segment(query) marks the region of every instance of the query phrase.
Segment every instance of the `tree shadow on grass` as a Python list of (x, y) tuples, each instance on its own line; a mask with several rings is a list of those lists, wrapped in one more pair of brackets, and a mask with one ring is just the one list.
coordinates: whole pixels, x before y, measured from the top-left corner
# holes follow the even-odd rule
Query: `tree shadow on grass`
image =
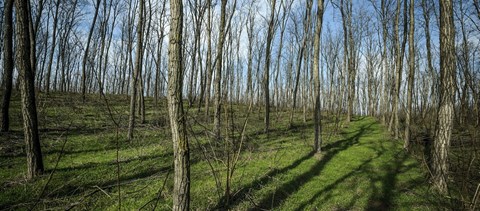
[[(288, 138), (300, 138), (300, 140), (307, 141), (307, 130), (313, 128), (313, 123), (307, 123), (303, 124), (298, 124), (293, 127), (289, 128), (279, 127), (270, 129), (268, 133), (266, 133), (261, 129), (247, 134), (247, 140), (245, 144), (245, 149), (252, 152), (256, 152), (264, 150), (271, 150), (267, 146), (275, 145), (279, 146), (283, 146), (283, 144), (289, 141)], [(283, 139), (281, 141), (277, 142), (279, 139)]]
[[(136, 171), (122, 172), (119, 179), (116, 178), (115, 173), (110, 174), (106, 174), (104, 180), (98, 181), (100, 180), (93, 181), (89, 178), (86, 182), (85, 179), (74, 177), (82, 175), (71, 175), (71, 181), (65, 180), (64, 184), (60, 183), (51, 184), (46, 189), (45, 193), (41, 196), (40, 200), (48, 203), (55, 200), (62, 201), (62, 199), (76, 199), (80, 196), (81, 201), (89, 200), (98, 198), (98, 194), (103, 194), (108, 192), (114, 188), (117, 188), (119, 183), (122, 186), (154, 177), (154, 176), (162, 174), (173, 168), (170, 164), (165, 166), (149, 168), (145, 170), (137, 172)], [(25, 207), (34, 202), (35, 199), (30, 198), (26, 199), (15, 199), (11, 198), (8, 203), (0, 204), (0, 210), (8, 210), (19, 209), (15, 207)], [(114, 167), (111, 167), (112, 172), (115, 172)], [(88, 172), (82, 176), (88, 177)]]
[[(270, 182), (275, 176), (280, 175), (299, 166), (301, 163), (313, 157), (314, 153), (313, 151), (309, 153), (298, 159), (291, 164), (287, 166), (280, 169), (273, 169), (263, 176), (252, 182), (246, 185), (239, 190), (231, 197), (230, 202), (230, 207), (237, 205), (244, 200), (249, 196), (251, 192), (261, 189), (264, 185)], [(215, 208), (220, 210), (225, 209), (224, 204), (226, 198), (224, 195), (219, 201)]]
[[(55, 169), (55, 171), (72, 171), (83, 170), (87, 169), (100, 167), (105, 166), (103, 167), (116, 166), (118, 161), (114, 160), (110, 160), (112, 161), (102, 162), (91, 162), (75, 166), (72, 166), (60, 168)], [(137, 161), (144, 162), (142, 161), (152, 160), (169, 157), (173, 157), (173, 152), (169, 152), (167, 153), (150, 155), (146, 155), (128, 158), (128, 159), (119, 160), (118, 163), (121, 164), (127, 164), (131, 162)], [(54, 170), (52, 169), (48, 169), (44, 173), (49, 173)]]
[[(372, 193), (369, 198), (366, 210), (388, 210), (395, 209), (396, 206), (400, 206), (405, 207), (405, 203), (401, 204), (394, 204), (393, 199), (401, 194), (414, 194), (423, 200), (421, 202), (417, 201), (409, 203), (408, 207), (414, 208), (416, 206), (438, 206), (437, 209), (441, 207), (445, 208), (447, 204), (437, 201), (433, 195), (435, 194), (424, 193), (416, 187), (423, 185), (427, 182), (426, 178), (421, 176), (412, 176), (409, 178), (404, 178), (409, 175), (403, 175), (401, 181), (399, 179), (399, 175), (403, 174), (415, 168), (421, 168), (415, 163), (406, 165), (406, 163), (410, 157), (410, 154), (404, 151), (400, 151), (399, 153), (395, 154), (389, 162), (385, 163), (382, 167), (386, 172), (382, 174), (375, 172), (371, 172), (367, 174), (370, 177)], [(385, 149), (383, 145), (375, 150), (393, 150), (391, 149)], [(381, 187), (375, 186), (375, 183), (380, 181)], [(399, 186), (399, 181), (400, 182), (404, 185)], [(395, 150), (399, 149), (392, 149)]]
[(307, 129), (312, 129), (314, 124), (311, 122), (307, 122), (309, 123), (297, 124), (296, 124), (290, 127), (285, 128), (283, 127), (277, 127), (269, 129), (268, 133), (265, 133), (263, 129), (260, 129), (251, 133), (247, 135), (255, 140), (262, 139), (269, 141), (275, 140), (279, 138), (282, 138), (286, 136), (295, 136), (306, 132)]
[[(139, 180), (146, 179), (153, 176), (162, 174), (172, 169), (172, 165), (162, 165), (164, 166), (152, 165), (154, 166), (140, 170), (135, 167), (128, 171), (121, 171), (119, 181), (116, 177), (113, 177), (106, 179), (68, 185), (50, 193), (56, 196), (77, 195), (81, 194), (91, 188), (97, 186), (105, 190), (115, 187), (117, 187), (117, 182), (121, 185), (127, 184)], [(121, 165), (126, 164), (130, 162), (137, 161), (144, 161), (153, 159), (157, 159), (163, 157), (168, 157), (173, 159), (173, 153), (167, 153), (160, 155), (154, 155), (142, 156), (137, 158), (133, 158), (118, 162)], [(112, 162), (104, 163), (97, 166), (85, 167), (86, 168), (100, 168), (107, 171), (111, 168), (112, 172), (116, 172), (116, 167), (117, 163), (113, 160)], [(194, 159), (190, 161), (190, 165), (194, 165), (200, 161), (199, 159)], [(173, 161), (169, 159), (161, 163), (167, 164)], [(71, 168), (72, 172), (76, 172), (77, 168)], [(142, 166), (149, 165), (149, 163), (146, 163)], [(71, 174), (72, 178), (77, 175)], [(66, 169), (61, 169), (59, 170), (66, 171)], [(80, 168), (84, 168), (82, 165)], [(116, 173), (112, 174), (116, 176)], [(110, 175), (104, 175), (107, 177)], [(122, 169), (122, 166), (119, 167)]]
[[(45, 141), (49, 142), (47, 143), (55, 142), (54, 140), (62, 137), (79, 136), (102, 134), (109, 132), (114, 132), (113, 128), (96, 128), (78, 127), (72, 128), (60, 127), (55, 128), (47, 128), (39, 129), (40, 136), (40, 140), (42, 144), (42, 151), (44, 155), (56, 153), (60, 153), (62, 151), (59, 149), (53, 149), (49, 146), (45, 146)], [(14, 130), (4, 134), (6, 135), (0, 134), (0, 148), (4, 148), (8, 149), (8, 152), (0, 152), (0, 158), (13, 158), (24, 157), (26, 156), (24, 148), (24, 138), (23, 129), (21, 130)], [(67, 154), (84, 153), (105, 151), (106, 150), (116, 149), (116, 146), (110, 146), (106, 148), (90, 149), (71, 151), (66, 150), (62, 153)], [(4, 144), (14, 142), (15, 145), (10, 144), (7, 146), (3, 146)]]
[[(307, 206), (314, 203), (323, 194), (327, 194), (327, 195), (323, 197), (323, 201), (327, 201), (331, 196), (330, 191), (331, 191), (340, 184), (350, 178), (362, 173), (366, 167), (370, 164), (371, 161), (379, 157), (382, 154), (377, 154), (376, 158), (371, 158), (366, 160), (356, 168), (347, 174), (346, 174), (332, 183), (317, 192), (307, 201), (299, 205), (295, 210), (302, 211), (300, 210), (305, 210), (306, 206)], [(352, 200), (350, 201), (348, 206), (341, 209), (349, 210), (354, 205), (355, 199), (356, 198), (352, 198)]]
[[(394, 189), (395, 191), (398, 180), (397, 182), (397, 175), (403, 172), (410, 170), (413, 167), (411, 166), (404, 167), (404, 162), (407, 160), (408, 156), (405, 152), (400, 152), (394, 156), (391, 163), (384, 164), (382, 168), (386, 170), (386, 173), (382, 175), (374, 172), (368, 173), (371, 179), (371, 187), (373, 191), (368, 201), (366, 209), (369, 210), (388, 210), (393, 208), (392, 200), (395, 195)], [(374, 184), (379, 181), (381, 182), (381, 188), (379, 188)]]
[[(416, 167), (416, 164), (405, 165), (405, 163), (409, 157), (408, 153), (401, 151), (393, 156), (391, 160), (382, 165), (380, 173), (377, 168), (373, 168), (370, 165), (371, 162), (383, 156), (385, 151), (398, 151), (399, 149), (393, 146), (389, 149), (386, 148), (382, 142), (380, 145), (368, 146), (367, 147), (375, 151), (376, 156), (361, 163), (356, 169), (345, 175), (316, 193), (306, 202), (302, 203), (296, 210), (304, 210), (306, 206), (316, 202), (321, 204), (323, 200), (326, 201), (332, 196), (328, 193), (342, 182), (351, 177), (362, 175), (368, 176), (370, 183), (370, 187), (372, 191), (365, 210), (390, 210), (395, 208), (392, 201), (399, 193), (409, 191), (426, 181), (421, 178), (410, 178), (407, 182), (403, 181), (403, 183), (407, 183), (409, 185), (401, 188), (397, 184), (399, 175), (409, 171)], [(352, 209), (356, 201), (354, 196), (347, 205), (341, 208), (343, 210), (348, 210)], [(323, 194), (323, 199), (319, 202), (317, 201)], [(374, 185), (380, 181), (381, 186)]]
[[(165, 174), (173, 168), (171, 164), (173, 157), (172, 153), (168, 152), (160, 155), (147, 155), (119, 161), (121, 171), (119, 180), (117, 177), (117, 165), (116, 161), (89, 164), (65, 168), (59, 168), (53, 177), (52, 183), (47, 186), (45, 193), (41, 198), (46, 201), (50, 201), (53, 199), (81, 198), (83, 202), (98, 198), (98, 194), (108, 193), (117, 189), (119, 183), (121, 187), (142, 181), (153, 181), (159, 176)], [(12, 200), (7, 203), (1, 205), (0, 210), (4, 208), (9, 209), (24, 203), (27, 204), (31, 202), (23, 199)], [(160, 165), (151, 165), (152, 160), (166, 158)], [(133, 165), (128, 163), (135, 161), (146, 161), (147, 163)], [(194, 165), (202, 160), (199, 159), (191, 159), (191, 165)], [(99, 175), (93, 177), (89, 175), (96, 171)], [(129, 170), (123, 170), (125, 165), (130, 165)], [(46, 175), (51, 173), (51, 171), (47, 171)], [(105, 174), (102, 178), (101, 174)]]
[(366, 133), (373, 124), (373, 123), (361, 126), (358, 130), (353, 132), (354, 134), (345, 139), (332, 143), (327, 145), (323, 148), (325, 153), (323, 157), (308, 171), (298, 176), (294, 179), (288, 182), (277, 188), (271, 193), (266, 197), (261, 200), (252, 210), (259, 209), (274, 209), (278, 207), (283, 201), (296, 192), (304, 185), (314, 177), (320, 174), (326, 165), (334, 156), (340, 152), (345, 150), (353, 145), (358, 143), (360, 137)]
[[(394, 196), (394, 192), (397, 180), (396, 178), (398, 174), (403, 173), (414, 167), (412, 166), (403, 166), (404, 163), (409, 156), (403, 152), (395, 155), (393, 159), (393, 164), (385, 164), (382, 169), (387, 170), (386, 174), (381, 174), (371, 168), (370, 163), (374, 160), (384, 155), (384, 152), (392, 149), (386, 149), (382, 144), (381, 146), (369, 147), (376, 152), (376, 156), (365, 161), (352, 171), (337, 180), (316, 193), (307, 201), (298, 206), (295, 210), (304, 210), (306, 206), (315, 203), (323, 194), (323, 199), (319, 203), (326, 201), (331, 198), (330, 191), (349, 178), (361, 175), (367, 175), (370, 179), (370, 187), (373, 192), (368, 200), (368, 204), (365, 210), (388, 210), (393, 208), (391, 202)], [(341, 208), (343, 210), (348, 210), (352, 209), (356, 201), (356, 197), (352, 197), (349, 203)], [(381, 189), (377, 188), (374, 183), (380, 181), (382, 186)], [(414, 186), (420, 183), (417, 181), (412, 181), (410, 185)]]

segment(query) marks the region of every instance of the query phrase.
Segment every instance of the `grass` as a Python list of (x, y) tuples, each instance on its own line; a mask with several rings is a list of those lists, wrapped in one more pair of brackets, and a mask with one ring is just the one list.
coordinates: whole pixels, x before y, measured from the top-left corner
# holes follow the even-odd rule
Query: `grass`
[[(112, 107), (114, 119), (121, 123), (118, 134), (102, 99), (95, 95), (88, 96), (86, 104), (81, 103), (79, 95), (54, 93), (49, 96), (40, 93), (38, 105), (42, 147), (46, 169), (45, 174), (31, 181), (23, 179), (26, 169), (23, 146), (19, 97), (15, 94), (11, 112), (13, 132), (0, 137), (0, 209), (72, 209), (117, 210), (120, 197), (122, 210), (147, 209), (170, 210), (172, 201), (172, 147), (164, 100), (158, 108), (153, 107), (152, 99), (147, 98), (147, 124), (137, 124), (134, 141), (126, 141), (126, 133), (128, 96), (108, 96), (109, 103)], [(268, 135), (263, 133), (263, 115), (255, 108), (247, 127), (247, 137), (232, 182), (232, 193), (228, 209), (236, 210), (310, 210), (314, 209), (325, 210), (435, 210), (446, 206), (432, 193), (426, 180), (428, 174), (416, 160), (402, 150), (401, 143), (391, 140), (383, 127), (375, 119), (368, 117), (356, 117), (352, 123), (342, 127), (340, 134), (331, 133), (335, 126), (332, 120), (325, 116), (322, 149), (322, 154), (313, 154), (313, 124), (310, 118), (305, 124), (299, 111), (295, 118), (296, 127), (288, 128), (289, 110), (281, 111), (272, 115), (272, 130)], [(197, 114), (197, 108), (188, 110), (190, 129), (189, 134), (191, 151), (191, 209), (199, 210), (226, 209), (223, 196), (225, 165), (207, 159), (202, 152), (211, 145), (205, 129), (193, 120), (197, 119), (208, 129), (212, 125), (202, 120), (203, 112)], [(246, 107), (234, 104), (236, 133), (229, 139), (238, 140), (238, 131), (246, 115)], [(209, 162), (220, 177), (221, 187), (218, 191)], [(120, 166), (120, 175), (116, 172)]]

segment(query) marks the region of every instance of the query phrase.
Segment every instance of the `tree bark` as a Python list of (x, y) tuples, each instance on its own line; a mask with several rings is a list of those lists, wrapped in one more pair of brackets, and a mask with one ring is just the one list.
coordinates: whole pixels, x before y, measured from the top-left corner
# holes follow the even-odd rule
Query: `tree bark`
[(387, 15), (386, 0), (381, 0), (381, 5), (382, 27), (382, 43), (383, 47), (382, 56), (383, 80), (382, 104), (382, 123), (385, 125), (387, 122), (388, 98), (388, 91), (389, 83), (388, 85), (389, 74), (390, 76), (389, 71), (387, 59), (387, 38), (388, 34), (387, 21)]
[(186, 129), (182, 98), (183, 82), (182, 48), (183, 46), (182, 38), (183, 22), (183, 7), (182, 0), (171, 0), (170, 5), (171, 13), (169, 43), (169, 66), (168, 89), (168, 93), (167, 97), (171, 128), (172, 132), (172, 136), (174, 156), (174, 171), (173, 206), (172, 210), (180, 210), (184, 211), (189, 210), (190, 200), (190, 175), (189, 146), (186, 133)]
[(270, 122), (270, 107), (269, 86), (269, 81), (271, 53), (271, 45), (274, 33), (275, 11), (276, 4), (276, 0), (271, 0), (271, 11), (268, 29), (266, 48), (264, 72), (263, 80), (265, 104), (265, 116), (264, 121), (265, 125), (264, 132), (268, 134)]
[(217, 141), (220, 139), (221, 115), (221, 95), (222, 97), (221, 88), (222, 67), (223, 59), (222, 61), (223, 53), (223, 47), (225, 39), (226, 12), (226, 8), (227, 0), (221, 0), (221, 10), (220, 25), (218, 41), (217, 49), (217, 53), (215, 61), (216, 62), (215, 79), (214, 84), (215, 82), (215, 100), (214, 129), (214, 134)]
[(205, 109), (206, 120), (210, 121), (209, 114), (210, 101), (211, 91), (211, 84), (213, 75), (212, 60), (212, 42), (211, 38), (212, 26), (211, 10), (212, 4), (211, 0), (206, 1), (208, 5), (207, 12), (207, 39), (207, 45), (206, 66), (206, 80)]
[(403, 38), (400, 44), (399, 37), (399, 23), (400, 11), (401, 5), (399, 0), (397, 3), (397, 11), (395, 19), (395, 34), (396, 50), (395, 48), (396, 56), (396, 74), (394, 90), (393, 103), (392, 102), (393, 110), (393, 122), (391, 121), (393, 128), (394, 138), (398, 140), (400, 133), (399, 104), (401, 83), (402, 79), (403, 63), (403, 59), (405, 52), (405, 47), (407, 39), (407, 32), (408, 28), (407, 17), (407, 5), (406, 0), (404, 0), (404, 7), (403, 34)]
[(248, 19), (247, 28), (248, 43), (247, 74), (247, 75), (246, 98), (250, 100), (248, 101), (253, 101), (253, 85), (252, 81), (253, 57), (253, 51), (254, 39), (253, 41), (254, 36), (255, 18), (255, 14), (253, 13), (253, 9), (254, 9), (252, 5), (250, 5), (249, 11), (247, 19)]
[(31, 55), (32, 51), (31, 40), (31, 21), (28, 6), (29, 2), (26, 0), (15, 0), (16, 12), (16, 28), (17, 37), (16, 64), (19, 71), (20, 87), (22, 98), (22, 110), (24, 133), (24, 137), (26, 144), (27, 166), (27, 179), (31, 179), (43, 173), (44, 169), (38, 130), (37, 114), (35, 98), (34, 81), (34, 68), (32, 65)]
[(4, 87), (4, 92), (2, 100), (1, 111), (2, 116), (0, 128), (1, 132), (9, 132), (9, 113), (10, 101), (12, 92), (13, 74), (14, 67), (13, 48), (13, 8), (14, 0), (5, 0), (4, 19), (4, 37), (3, 43), (4, 47), (3, 52), (4, 56), (3, 61), (4, 72), (3, 81)]
[(441, 76), (440, 87), (440, 100), (436, 130), (435, 135), (435, 139), (433, 161), (433, 179), (435, 185), (441, 193), (447, 193), (448, 161), (448, 153), (453, 125), (454, 110), (456, 59), (455, 56), (455, 30), (453, 18), (453, 7), (452, 0), (440, 1), (440, 72)]
[(415, 56), (414, 35), (415, 31), (414, 8), (414, 0), (410, 0), (409, 11), (410, 20), (409, 42), (409, 70), (408, 79), (407, 102), (407, 110), (406, 115), (404, 145), (404, 149), (408, 149), (410, 141), (410, 132), (412, 113), (413, 112), (412, 107), (414, 83), (415, 69)]
[[(139, 17), (137, 29), (137, 41), (136, 58), (134, 70), (134, 74), (132, 78), (131, 92), (130, 109), (129, 123), (128, 134), (128, 139), (131, 140), (133, 139), (133, 133), (135, 122), (135, 117), (136, 105), (135, 101), (137, 98), (137, 91), (143, 91), (138, 84), (138, 78), (141, 77), (141, 73), (143, 53), (143, 41), (144, 19), (144, 0), (140, 0), (139, 3), (140, 4), (139, 9)], [(143, 97), (143, 93), (139, 93), (142, 95)]]
[(356, 57), (355, 44), (354, 42), (352, 28), (353, 28), (352, 21), (352, 17), (353, 13), (352, 8), (352, 0), (349, 0), (347, 4), (347, 24), (348, 46), (349, 49), (348, 54), (348, 91), (349, 89), (348, 98), (347, 121), (348, 122), (352, 121), (353, 113), (354, 113), (353, 109), (356, 96), (355, 93), (356, 86), (355, 82), (356, 78)]
[(315, 152), (320, 153), (321, 151), (321, 145), (322, 141), (321, 134), (322, 129), (321, 126), (320, 89), (320, 80), (319, 76), (320, 68), (319, 64), (320, 54), (320, 41), (322, 28), (323, 16), (323, 0), (318, 0), (317, 5), (318, 5), (317, 12), (317, 16), (315, 32), (314, 43), (314, 55), (313, 59), (314, 59), (313, 63), (314, 67), (313, 69), (314, 85), (315, 105), (314, 114), (315, 140), (314, 138)]

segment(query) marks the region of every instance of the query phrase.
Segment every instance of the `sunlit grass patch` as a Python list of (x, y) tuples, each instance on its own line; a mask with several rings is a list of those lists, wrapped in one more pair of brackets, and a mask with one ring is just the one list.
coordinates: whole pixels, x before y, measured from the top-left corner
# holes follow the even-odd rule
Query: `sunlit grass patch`
[[(289, 123), (289, 109), (273, 113), (271, 129), (267, 135), (263, 131), (263, 113), (256, 108), (252, 110), (247, 123), (244, 141), (240, 149), (241, 131), (249, 107), (243, 105), (233, 105), (235, 118), (223, 122), (222, 132), (225, 139), (219, 143), (215, 143), (210, 132), (213, 127), (212, 117), (205, 117), (203, 109), (186, 107), (191, 154), (191, 209), (196, 210), (226, 209), (225, 190), (227, 167), (225, 161), (224, 143), (227, 139), (237, 146), (230, 153), (231, 158), (240, 151), (238, 160), (231, 182), (229, 209), (238, 210), (258, 209), (285, 210), (356, 210), (413, 209), (422, 210), (437, 209), (440, 204), (430, 190), (426, 179), (428, 174), (419, 162), (403, 151), (401, 143), (390, 140), (385, 128), (372, 117), (357, 117), (346, 128), (342, 118), (338, 123), (331, 115), (324, 116), (322, 154), (313, 154), (313, 125), (311, 114), (307, 113), (307, 122), (303, 122), (303, 114), (301, 110), (295, 113), (293, 127)], [(93, 95), (88, 95), (86, 104), (81, 103), (79, 95), (52, 93), (49, 97), (40, 95), (39, 102), (39, 115), (43, 155), (46, 168), (45, 174), (31, 181), (25, 181), (24, 176), (26, 169), (20, 120), (18, 96), (13, 100), (12, 117), (17, 122), (11, 127), (15, 132), (0, 138), (2, 145), (0, 168), (0, 209), (64, 209), (117, 210), (119, 205), (125, 210), (146, 209), (170, 210), (172, 202), (173, 173), (172, 169), (173, 155), (168, 116), (164, 107), (155, 108), (151, 99), (147, 98), (146, 124), (137, 124), (133, 141), (126, 140), (128, 96), (106, 96), (113, 112), (111, 117), (103, 99)], [(226, 128), (234, 128), (228, 134)], [(213, 157), (212, 152), (220, 153)], [(120, 124), (115, 125), (112, 118)]]

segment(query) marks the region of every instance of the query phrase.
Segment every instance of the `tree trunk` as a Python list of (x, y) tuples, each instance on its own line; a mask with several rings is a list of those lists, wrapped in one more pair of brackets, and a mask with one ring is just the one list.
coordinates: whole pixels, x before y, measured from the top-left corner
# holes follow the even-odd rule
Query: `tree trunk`
[(400, 91), (402, 78), (403, 64), (403, 59), (405, 52), (405, 47), (407, 39), (407, 31), (408, 27), (407, 18), (407, 4), (405, 0), (404, 5), (403, 36), (402, 42), (400, 44), (399, 37), (399, 21), (400, 11), (401, 5), (399, 0), (397, 3), (397, 11), (395, 19), (395, 34), (396, 50), (395, 48), (396, 54), (396, 74), (393, 101), (392, 105), (393, 107), (393, 122), (394, 138), (397, 139), (399, 138), (400, 125), (399, 112), (400, 100), (399, 102), (400, 96)]
[(281, 5), (282, 9), (283, 7), (283, 12), (282, 17), (280, 20), (280, 38), (277, 56), (276, 60), (275, 75), (274, 90), (274, 94), (273, 99), (274, 99), (277, 116), (277, 120), (280, 114), (279, 112), (278, 112), (281, 105), (280, 104), (280, 89), (282, 81), (283, 80), (279, 80), (280, 72), (280, 64), (281, 58), (283, 54), (284, 34), (286, 29), (287, 21), (288, 21), (287, 17), (290, 11), (291, 6), (294, 2), (292, 1), (285, 4), (287, 4), (286, 6), (283, 2)]
[(29, 2), (26, 0), (15, 0), (16, 10), (16, 21), (17, 31), (16, 29), (17, 39), (16, 64), (19, 71), (20, 85), (22, 100), (22, 110), (24, 130), (24, 137), (26, 144), (27, 166), (27, 179), (31, 179), (34, 177), (43, 173), (44, 169), (38, 130), (37, 114), (35, 98), (34, 81), (34, 71), (31, 58), (32, 49), (31, 42), (31, 21), (28, 6)]
[(196, 93), (197, 81), (198, 74), (201, 69), (201, 65), (197, 65), (197, 59), (200, 64), (200, 53), (198, 57), (196, 56), (200, 48), (200, 39), (202, 26), (203, 14), (203, 5), (197, 0), (195, 0), (194, 3), (190, 2), (190, 6), (192, 7), (192, 18), (194, 22), (193, 33), (194, 31), (193, 40), (193, 46), (191, 60), (191, 66), (190, 85), (188, 88), (188, 99), (189, 107), (192, 107), (197, 95)]
[(314, 144), (315, 142), (315, 152), (320, 153), (321, 151), (321, 145), (322, 141), (321, 134), (321, 123), (320, 88), (320, 81), (319, 74), (320, 68), (319, 64), (320, 54), (320, 41), (322, 28), (323, 16), (323, 0), (318, 0), (317, 5), (318, 5), (317, 12), (317, 16), (314, 41), (314, 55), (313, 59), (314, 59), (313, 63), (314, 67), (312, 70), (313, 71), (314, 83), (315, 107), (314, 111), (315, 137)]
[[(138, 87), (138, 78), (140, 77), (141, 73), (143, 53), (143, 41), (144, 19), (144, 0), (140, 0), (139, 3), (140, 4), (139, 9), (139, 17), (137, 29), (137, 42), (136, 57), (134, 73), (132, 80), (131, 91), (132, 91), (130, 103), (130, 110), (128, 134), (128, 139), (131, 140), (133, 139), (133, 133), (135, 122), (135, 117), (136, 105), (135, 101), (137, 98), (137, 90), (143, 91), (139, 85)], [(142, 95), (144, 93), (139, 93)]]
[(349, 49), (348, 54), (348, 91), (349, 89), (348, 98), (348, 105), (347, 118), (347, 122), (350, 122), (352, 119), (354, 111), (353, 110), (355, 99), (356, 75), (356, 54), (354, 41), (353, 36), (352, 27), (352, 17), (353, 13), (352, 8), (352, 0), (349, 0), (347, 4), (347, 23), (348, 47)]
[(264, 72), (263, 81), (264, 88), (265, 108), (265, 116), (264, 121), (265, 125), (264, 132), (268, 133), (269, 129), (270, 119), (270, 107), (269, 86), (269, 75), (271, 55), (271, 45), (274, 33), (275, 11), (276, 4), (276, 0), (271, 0), (271, 11), (268, 30), (266, 48)]
[(348, 70), (347, 73), (347, 114), (346, 121), (347, 123), (351, 121), (353, 113), (353, 107), (355, 91), (355, 73), (353, 61), (353, 54), (354, 56), (353, 49), (354, 45), (353, 44), (353, 36), (351, 33), (351, 18), (352, 12), (351, 10), (352, 4), (351, 0), (347, 0), (346, 6), (343, 0), (341, 0), (340, 5), (340, 9), (342, 20), (342, 25), (344, 33), (343, 47), (344, 49), (344, 67)]
[[(466, 20), (465, 19), (465, 14), (461, 11), (459, 15), (460, 21), (459, 20), (461, 32), (462, 42), (462, 49), (460, 50), (459, 61), (458, 61), (460, 69), (462, 70), (464, 78), (461, 81), (463, 82), (463, 86), (461, 94), (460, 103), (460, 115), (459, 121), (461, 125), (465, 124), (468, 120), (470, 114), (469, 109), (469, 103), (467, 99), (469, 98), (468, 88), (470, 84), (474, 81), (471, 77), (470, 62), (470, 53), (466, 29), (465, 24)], [(464, 10), (463, 2), (459, 1), (458, 4), (460, 11)], [(471, 92), (475, 94), (475, 91)]]
[(214, 131), (215, 139), (218, 140), (220, 139), (221, 115), (221, 95), (222, 97), (221, 88), (222, 67), (223, 59), (222, 61), (223, 53), (223, 47), (225, 39), (225, 28), (226, 22), (225, 18), (226, 14), (226, 8), (227, 0), (221, 0), (221, 16), (218, 42), (217, 49), (217, 53), (215, 61), (216, 62), (215, 81), (214, 80), (215, 86), (215, 103), (214, 126)]
[[(154, 105), (157, 110), (158, 108), (158, 99), (161, 92), (160, 91), (160, 75), (162, 71), (162, 54), (163, 34), (163, 30), (159, 30), (161, 31), (159, 34), (157, 46), (157, 56), (155, 73), (154, 96)], [(162, 23), (161, 25), (163, 29), (163, 21), (161, 21)], [(163, 15), (163, 11), (162, 9), (162, 13)]]
[(212, 49), (211, 38), (212, 26), (211, 10), (212, 4), (211, 0), (208, 0), (207, 3), (208, 4), (207, 9), (207, 39), (207, 45), (206, 66), (206, 80), (205, 109), (205, 113), (207, 121), (210, 121), (209, 114), (210, 101), (211, 89), (211, 85), (213, 74), (213, 70), (211, 61), (212, 59)]
[(4, 47), (3, 51), (4, 55), (3, 61), (4, 73), (3, 83), (5, 87), (2, 101), (1, 110), (2, 117), (1, 121), (0, 130), (2, 132), (9, 132), (9, 113), (10, 101), (12, 92), (13, 72), (14, 68), (13, 47), (13, 8), (14, 0), (5, 0), (4, 21), (4, 39), (3, 41)]
[(297, 103), (297, 99), (298, 87), (300, 80), (300, 76), (302, 63), (307, 43), (307, 35), (309, 31), (311, 18), (311, 14), (312, 0), (307, 0), (307, 4), (304, 19), (304, 32), (302, 40), (302, 44), (297, 59), (296, 75), (295, 84), (293, 90), (293, 103), (289, 121), (289, 127), (293, 127), (293, 118), (295, 111)]
[(387, 15), (386, 0), (381, 0), (382, 25), (382, 44), (383, 48), (382, 55), (383, 81), (382, 104), (381, 113), (382, 111), (382, 123), (385, 125), (387, 122), (388, 99), (388, 86), (389, 88), (388, 79), (390, 74), (388, 73), (390, 72), (388, 67), (387, 56), (387, 38), (388, 34), (387, 29), (388, 31), (387, 24)]
[(415, 57), (414, 34), (415, 30), (414, 9), (414, 0), (410, 0), (409, 12), (410, 20), (409, 42), (409, 70), (408, 79), (407, 102), (407, 107), (405, 127), (404, 149), (408, 149), (410, 140), (410, 132), (412, 112), (412, 102), (414, 85), (415, 67)]
[(441, 193), (447, 193), (448, 163), (448, 152), (453, 125), (454, 109), (456, 63), (455, 52), (455, 30), (453, 18), (453, 7), (452, 0), (440, 1), (440, 72), (441, 76), (440, 87), (440, 100), (436, 130), (435, 135), (435, 139), (433, 161), (433, 178), (435, 185)]
[(174, 154), (174, 173), (173, 202), (172, 210), (180, 210), (184, 211), (189, 210), (190, 200), (190, 175), (189, 146), (187, 137), (182, 98), (183, 82), (182, 47), (183, 13), (183, 7), (182, 0), (170, 0), (170, 6), (171, 12), (169, 46), (169, 66), (168, 89), (168, 93), (167, 97), (169, 114), (172, 133), (173, 148)]
[(45, 81), (45, 92), (48, 94), (50, 90), (50, 82), (52, 67), (53, 59), (55, 51), (56, 45), (56, 37), (58, 21), (58, 15), (59, 11), (60, 3), (58, 0), (55, 4), (55, 13), (53, 17), (53, 24), (52, 41), (52, 45), (50, 53), (46, 76)]
[[(139, 76), (138, 91), (138, 99), (140, 122), (140, 124), (144, 124), (145, 122), (145, 98), (144, 93), (145, 91), (143, 78), (140, 70)], [(143, 58), (143, 51), (142, 53), (141, 52)], [(141, 67), (139, 68), (141, 69)]]
[(158, 99), (161, 92), (160, 91), (160, 74), (162, 74), (162, 51), (164, 35), (164, 30), (163, 30), (165, 22), (164, 19), (164, 15), (166, 8), (166, 0), (162, 2), (162, 5), (160, 15), (161, 19), (160, 21), (159, 30), (157, 30), (158, 39), (157, 46), (157, 58), (156, 62), (154, 92), (154, 105), (157, 110), (158, 108)]
[(431, 7), (427, 4), (427, 0), (422, 0), (422, 7), (424, 20), (425, 40), (426, 49), (427, 57), (427, 61), (428, 73), (431, 75), (432, 79), (433, 87), (432, 85), (430, 96), (432, 96), (432, 104), (435, 105), (437, 100), (437, 98), (435, 94), (435, 90), (436, 84), (434, 78), (436, 78), (436, 74), (433, 66), (431, 45), (430, 26), (429, 28), (430, 22), (430, 11)]
[(83, 102), (85, 102), (86, 86), (87, 75), (86, 74), (86, 68), (88, 57), (90, 45), (93, 34), (93, 32), (98, 14), (99, 9), (101, 1), (102, 0), (97, 0), (95, 9), (94, 18), (93, 16), (92, 24), (90, 28), (86, 46), (82, 64), (82, 83), (81, 81), (82, 98)]
[(247, 27), (248, 43), (248, 48), (247, 69), (247, 79), (246, 94), (246, 98), (249, 99), (249, 103), (253, 101), (253, 87), (252, 80), (253, 58), (254, 32), (255, 20), (255, 16), (252, 10), (253, 10), (253, 6), (251, 4), (249, 10), (249, 11), (247, 19), (248, 19)]

